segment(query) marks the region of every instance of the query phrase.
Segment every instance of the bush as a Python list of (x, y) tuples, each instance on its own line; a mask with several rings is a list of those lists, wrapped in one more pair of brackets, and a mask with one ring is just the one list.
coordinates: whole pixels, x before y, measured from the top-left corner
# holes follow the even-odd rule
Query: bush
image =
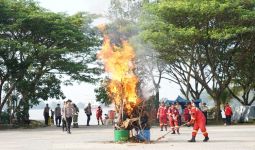
[(9, 124), (10, 120), (9, 114), (6, 112), (2, 112), (0, 117), (1, 119), (0, 125), (1, 124)]

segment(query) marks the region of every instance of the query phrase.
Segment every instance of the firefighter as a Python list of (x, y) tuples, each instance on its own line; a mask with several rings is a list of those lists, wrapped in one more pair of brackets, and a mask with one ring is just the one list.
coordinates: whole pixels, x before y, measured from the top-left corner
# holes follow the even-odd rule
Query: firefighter
[(181, 134), (179, 132), (179, 124), (178, 126), (179, 118), (179, 112), (173, 103), (169, 108), (168, 110), (168, 114), (169, 124), (172, 130), (172, 133), (170, 134), (175, 134), (175, 131), (177, 131), (177, 134)]
[(103, 112), (100, 106), (99, 105), (96, 111), (96, 116), (98, 123), (99, 126), (99, 122), (100, 120), (103, 126), (104, 124), (102, 118), (102, 114)]
[(163, 126), (165, 126), (165, 130), (167, 131), (167, 109), (164, 102), (161, 102), (161, 105), (158, 109), (157, 115), (157, 119), (159, 119), (159, 120), (161, 131), (163, 131)]
[(183, 113), (184, 119), (185, 122), (189, 122), (191, 117), (189, 111), (189, 110), (185, 104), (185, 108)]
[(191, 106), (193, 105), (189, 102), (187, 105), (188, 109), (190, 110), (191, 118), (190, 122), (187, 123), (187, 125), (194, 124), (193, 128), (192, 137), (188, 142), (196, 142), (195, 139), (196, 135), (198, 131), (199, 128), (203, 134), (205, 138), (204, 138), (203, 142), (207, 142), (209, 139), (208, 134), (206, 130), (206, 120), (204, 115), (197, 107)]

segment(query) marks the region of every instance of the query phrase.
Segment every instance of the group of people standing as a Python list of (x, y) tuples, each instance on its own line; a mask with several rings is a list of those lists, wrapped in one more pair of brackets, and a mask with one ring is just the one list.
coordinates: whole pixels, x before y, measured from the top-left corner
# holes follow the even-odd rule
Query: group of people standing
[[(61, 127), (61, 121), (62, 123), (62, 127), (63, 131), (67, 131), (67, 133), (71, 134), (71, 130), (70, 132), (72, 121), (73, 123), (73, 128), (78, 127), (78, 117), (79, 109), (76, 105), (76, 104), (71, 102), (73, 101), (69, 99), (66, 101), (64, 101), (62, 109), (58, 103), (57, 106), (55, 109), (55, 111), (49, 109), (51, 108), (49, 107), (47, 103), (45, 108), (44, 109), (44, 113), (43, 111), (45, 121), (45, 125), (48, 126), (52, 124), (54, 124), (54, 120), (53, 117), (55, 113), (55, 122), (56, 126), (59, 127)], [(52, 112), (50, 118), (49, 114), (50, 110)]]
[(179, 135), (180, 133), (179, 134), (180, 118), (180, 114), (178, 109), (176, 108), (178, 108), (176, 104), (172, 104), (169, 108), (166, 107), (164, 102), (161, 102), (161, 105), (158, 110), (157, 117), (159, 119), (161, 131), (163, 131), (163, 127), (165, 127), (166, 132), (167, 130), (167, 120), (169, 120), (169, 124), (173, 132), (172, 131), (172, 135), (173, 133), (174, 135), (176, 130)]
[[(55, 124), (57, 127), (61, 127), (61, 121), (62, 123), (62, 127), (63, 131), (68, 131), (66, 132), (70, 134), (71, 132), (70, 130), (72, 122), (73, 122), (73, 126), (74, 128), (78, 128), (78, 117), (79, 109), (75, 103), (72, 103), (72, 100), (68, 99), (67, 101), (64, 101), (62, 109), (58, 103), (57, 106), (54, 111), (50, 109), (50, 108), (47, 103), (46, 106), (44, 109), (43, 116), (44, 114), (45, 124), (46, 126), (53, 125), (54, 125), (54, 115), (55, 117)], [(90, 126), (90, 122), (92, 114), (92, 112), (91, 103), (87, 103), (89, 104), (84, 108), (84, 111), (87, 117), (87, 126)], [(99, 126), (99, 124), (101, 120), (101, 124), (104, 125), (102, 117), (103, 111), (101, 107), (99, 105), (96, 111), (96, 116)], [(51, 115), (50, 117), (50, 113), (51, 111)]]
[[(167, 121), (168, 119), (172, 132), (172, 134), (180, 134), (179, 127), (180, 129), (181, 121), (181, 115), (180, 111), (182, 111), (182, 110), (181, 106), (177, 103), (173, 104), (172, 103), (170, 107), (166, 107), (164, 102), (161, 102), (161, 104), (159, 108), (158, 109), (157, 118), (159, 119), (161, 131), (163, 131), (163, 128), (164, 126), (166, 131), (167, 129)], [(186, 125), (190, 125), (193, 124), (193, 128), (192, 137), (188, 142), (195, 142), (195, 138), (198, 131), (200, 129), (204, 136), (205, 137), (203, 141), (206, 142), (209, 140), (208, 134), (206, 130), (206, 118), (203, 112), (199, 109), (193, 104), (189, 102), (186, 105), (186, 109), (185, 107), (183, 114), (185, 122), (186, 120)]]
[[(199, 108), (193, 103), (189, 102), (186, 104), (184, 109), (182, 110), (181, 106), (177, 103), (173, 104), (170, 105), (170, 107), (166, 107), (164, 102), (161, 102), (161, 104), (159, 108), (158, 107), (157, 117), (159, 120), (161, 132), (162, 131), (164, 126), (166, 131), (168, 126), (167, 121), (169, 121), (169, 126), (171, 127), (172, 133), (173, 134), (180, 134), (180, 133), (179, 129), (182, 123), (182, 118), (181, 118), (183, 115), (183, 120), (186, 122), (185, 125), (189, 126), (193, 124), (192, 138), (187, 142), (195, 142), (196, 140), (195, 139), (199, 128), (204, 136), (204, 140), (202, 141), (207, 142), (209, 139), (208, 134), (206, 130), (207, 119), (208, 109), (206, 103), (202, 103), (201, 107)], [(232, 109), (228, 103), (226, 103), (223, 110), (221, 111), (222, 117), (224, 121), (224, 125), (229, 125), (231, 124), (231, 120), (232, 114), (233, 114)]]

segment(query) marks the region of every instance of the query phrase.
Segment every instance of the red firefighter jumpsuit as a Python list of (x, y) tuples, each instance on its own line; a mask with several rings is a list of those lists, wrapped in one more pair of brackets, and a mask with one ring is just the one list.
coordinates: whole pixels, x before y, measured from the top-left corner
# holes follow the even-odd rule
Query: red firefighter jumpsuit
[(184, 111), (183, 115), (184, 119), (185, 122), (189, 122), (190, 120), (190, 113), (188, 108), (186, 107), (184, 110)]
[(195, 142), (195, 138), (198, 131), (200, 129), (204, 136), (205, 137), (204, 142), (208, 141), (209, 140), (205, 125), (206, 125), (206, 120), (204, 114), (196, 107), (192, 106), (190, 110), (191, 116), (191, 122), (190, 120), (189, 124), (194, 123), (192, 135), (192, 139), (188, 142)]
[(178, 123), (179, 119), (178, 121), (179, 112), (175, 107), (173, 104), (171, 107), (169, 107), (168, 111), (169, 123), (172, 130), (173, 131), (172, 134), (175, 134), (175, 129), (179, 135), (179, 128)]
[(102, 118), (102, 112), (103, 112), (100, 106), (99, 106), (96, 111), (96, 116), (98, 123), (99, 126), (99, 122), (100, 120), (103, 126), (104, 124)]
[(163, 126), (165, 126), (165, 130), (167, 130), (167, 109), (165, 105), (164, 104), (162, 105), (158, 108), (157, 117), (158, 119), (159, 117), (159, 120), (161, 131), (163, 131)]

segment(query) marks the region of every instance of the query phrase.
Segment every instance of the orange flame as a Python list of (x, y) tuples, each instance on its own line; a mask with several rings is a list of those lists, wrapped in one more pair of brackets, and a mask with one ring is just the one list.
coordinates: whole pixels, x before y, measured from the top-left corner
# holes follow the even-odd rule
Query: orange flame
[(137, 103), (138, 99), (136, 88), (138, 82), (138, 78), (136, 76), (133, 71), (135, 67), (132, 61), (135, 57), (135, 55), (134, 51), (132, 47), (127, 41), (123, 41), (122, 43), (122, 47), (118, 47), (111, 44), (109, 37), (105, 37), (102, 49), (98, 54), (98, 58), (102, 60), (104, 64), (105, 68), (105, 70), (109, 75), (111, 80), (110, 81), (108, 85), (109, 92), (110, 96), (113, 100), (116, 106), (117, 111), (119, 111), (121, 105), (124, 105), (124, 109), (126, 109), (127, 113), (131, 113), (133, 108)]

